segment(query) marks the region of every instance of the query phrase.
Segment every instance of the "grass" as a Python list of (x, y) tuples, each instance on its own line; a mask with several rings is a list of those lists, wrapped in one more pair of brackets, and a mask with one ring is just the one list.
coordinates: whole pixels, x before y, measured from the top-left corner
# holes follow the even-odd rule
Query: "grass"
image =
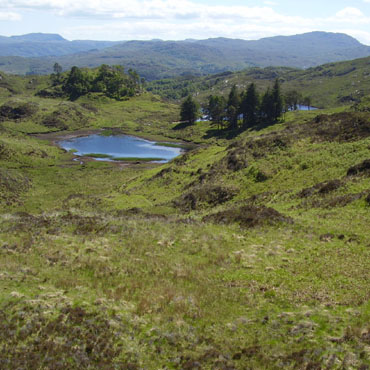
[[(209, 134), (213, 128), (207, 122), (176, 129), (170, 124), (171, 108), (166, 111), (168, 120), (144, 126), (142, 116), (159, 110), (162, 102), (148, 95), (125, 102), (78, 100), (78, 112), (89, 118), (89, 128), (111, 127), (162, 140), (186, 138), (199, 145), (166, 164), (145, 163), (122, 166), (106, 161), (72, 162), (73, 155), (25, 133), (20, 122), (8, 121), (0, 123), (0, 330), (1, 368), (12, 369), (22, 367), (35, 368), (212, 369), (273, 369), (342, 368), (365, 369), (370, 366), (369, 339), (370, 306), (369, 301), (369, 200), (370, 179), (367, 171), (348, 177), (348, 169), (370, 158), (370, 137), (366, 134), (358, 135), (361, 126), (368, 127), (368, 114), (361, 112), (345, 112), (343, 108), (325, 111), (288, 113), (285, 122), (258, 130), (249, 130), (231, 139), (226, 132)], [(257, 226), (244, 228), (236, 218), (229, 223), (212, 216), (235, 210), (242, 206), (252, 207), (257, 214), (248, 216)], [(57, 109), (61, 101), (39, 100), (40, 110), (29, 122)], [(259, 210), (271, 208), (294, 222), (258, 219)], [(315, 124), (315, 116), (324, 114), (333, 117)], [(90, 118), (87, 104), (99, 108)]]

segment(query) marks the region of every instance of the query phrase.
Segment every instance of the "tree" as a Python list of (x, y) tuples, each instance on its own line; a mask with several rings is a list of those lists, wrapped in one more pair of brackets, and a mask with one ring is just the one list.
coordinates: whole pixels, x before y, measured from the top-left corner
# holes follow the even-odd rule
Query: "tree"
[(126, 75), (124, 73), (124, 68), (118, 65), (114, 66), (109, 66), (104, 64), (99, 67), (97, 75), (93, 82), (93, 90), (97, 92), (101, 92), (112, 98), (119, 99), (123, 96), (128, 95), (128, 90), (127, 85), (131, 86), (131, 81), (129, 85), (128, 80)]
[(283, 111), (284, 104), (283, 103), (283, 99), (281, 93), (280, 84), (278, 79), (276, 79), (272, 90), (273, 110), (273, 116), (272, 118), (275, 123), (281, 116)]
[(297, 110), (298, 106), (302, 99), (302, 97), (300, 93), (295, 90), (290, 90), (285, 93), (285, 102), (289, 110)]
[(207, 111), (208, 119), (213, 123), (219, 125), (217, 126), (222, 126), (224, 117), (225, 115), (226, 102), (224, 98), (225, 97), (212, 95), (209, 97), (208, 104), (206, 110)]
[(62, 67), (56, 62), (53, 67), (53, 71), (55, 72), (50, 75), (53, 85), (56, 85), (60, 83), (61, 81), (61, 77)]
[(61, 66), (56, 62), (53, 67), (53, 70), (56, 75), (60, 75), (62, 71), (62, 66)]
[(251, 83), (242, 97), (241, 107), (240, 110), (243, 115), (243, 125), (246, 129), (246, 127), (250, 127), (256, 124), (258, 118), (259, 100), (259, 96), (257, 92), (255, 84)]
[(302, 101), (305, 106), (306, 106), (309, 111), (311, 107), (311, 97), (307, 96), (305, 97), (304, 97)]
[(190, 94), (184, 101), (181, 106), (180, 119), (181, 121), (185, 121), (189, 124), (194, 124), (196, 120), (199, 116), (199, 108), (198, 104), (194, 101)]
[(64, 85), (63, 89), (69, 96), (71, 100), (74, 100), (90, 91), (91, 85), (89, 77), (86, 72), (84, 72), (80, 69), (74, 65), (69, 73)]
[(229, 122), (229, 128), (233, 130), (238, 128), (238, 117), (239, 113), (240, 97), (237, 90), (236, 85), (233, 85), (233, 86), (229, 94), (227, 104), (226, 111), (226, 115)]
[(260, 115), (266, 122), (270, 122), (273, 120), (274, 116), (274, 109), (275, 111), (274, 104), (274, 99), (272, 94), (270, 88), (267, 88), (267, 89), (263, 96), (262, 97), (260, 109)]

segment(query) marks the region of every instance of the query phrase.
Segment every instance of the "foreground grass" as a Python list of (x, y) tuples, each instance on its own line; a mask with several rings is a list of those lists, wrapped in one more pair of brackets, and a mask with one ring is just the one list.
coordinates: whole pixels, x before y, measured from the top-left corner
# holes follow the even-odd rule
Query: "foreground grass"
[[(145, 163), (125, 165), (100, 161), (72, 162), (73, 155), (28, 135), (38, 123), (37, 119), (2, 122), (0, 129), (0, 368), (61, 369), (71, 368), (112, 369), (367, 369), (370, 365), (369, 244), (369, 199), (370, 179), (365, 164), (359, 172), (348, 171), (370, 158), (368, 114), (333, 111), (317, 120), (312, 112), (287, 115), (285, 123), (240, 134), (232, 139), (224, 132), (214, 132), (208, 123), (179, 128), (163, 123), (150, 126), (139, 120), (140, 106), (132, 102), (116, 102), (109, 117), (108, 103), (98, 99), (99, 111), (106, 109), (106, 117), (93, 112), (85, 127), (136, 130), (153, 137), (187, 138), (200, 144), (197, 148), (164, 165)], [(159, 106), (142, 97), (146, 112)], [(120, 121), (125, 103), (131, 111)], [(85, 101), (76, 103), (91, 113)], [(250, 207), (252, 215), (239, 214)], [(50, 110), (60, 103), (52, 101)]]

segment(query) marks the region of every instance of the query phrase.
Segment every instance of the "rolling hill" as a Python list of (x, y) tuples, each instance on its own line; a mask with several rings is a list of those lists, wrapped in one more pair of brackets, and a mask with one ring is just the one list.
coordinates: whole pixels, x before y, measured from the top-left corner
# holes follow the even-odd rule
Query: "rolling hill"
[[(178, 115), (179, 107), (147, 92), (119, 101), (94, 93), (72, 101), (61, 98), (44, 98), (36, 93), (51, 84), (48, 76), (17, 76), (0, 73), (0, 368), (5, 369), (176, 369), (263, 370), (290, 369), (368, 369), (370, 365), (370, 242), (368, 228), (370, 221), (370, 95), (363, 99), (361, 111), (350, 106), (317, 111), (287, 112), (284, 122), (232, 134), (216, 128), (209, 122), (199, 122), (185, 127), (171, 124)], [(194, 147), (168, 163), (117, 163), (96, 161), (64, 151), (49, 141), (70, 135), (88, 134), (94, 131), (105, 135), (124, 133), (169, 142), (182, 139), (192, 143)], [(334, 87), (346, 89), (343, 79), (348, 64), (316, 67), (296, 81), (304, 85), (317, 72), (316, 92)], [(260, 83), (266, 84), (281, 76), (276, 69), (254, 70), (255, 76), (261, 75)], [(368, 79), (358, 76), (360, 90)], [(368, 59), (353, 62), (365, 66)]]
[[(283, 66), (299, 68), (307, 68), (317, 66), (324, 63), (340, 61), (370, 56), (370, 47), (362, 44), (350, 36), (343, 34), (320, 32), (312, 32), (300, 35), (271, 37), (255, 41), (221, 38), (202, 40), (168, 41), (155, 40), (149, 41), (132, 41), (119, 43), (109, 47), (103, 43), (87, 44), (86, 49), (77, 53), (77, 46), (84, 43), (79, 41), (66, 42), (62, 40), (46, 41), (42, 44), (47, 48), (48, 42), (65, 44), (75, 48), (75, 54), (48, 56), (46, 50), (43, 58), (37, 58), (36, 51), (31, 55), (35, 58), (25, 58), (25, 53), (10, 54), (0, 57), (0, 69), (6, 72), (23, 74), (50, 73), (53, 65), (56, 61), (66, 69), (75, 65), (81, 67), (93, 67), (103, 64), (117, 64), (137, 70), (139, 74), (150, 80), (188, 75), (204, 75), (229, 71), (235, 71), (250, 67)], [(87, 51), (93, 47), (100, 50)]]
[(303, 95), (311, 97), (313, 105), (317, 107), (331, 107), (356, 103), (364, 96), (370, 93), (370, 57), (366, 57), (348, 61), (329, 63), (303, 70), (294, 68), (282, 67), (251, 68), (237, 72), (226, 72), (214, 75), (193, 77), (181, 77), (150, 82), (147, 87), (149, 91), (156, 93), (167, 99), (175, 100), (180, 99), (188, 94), (193, 94), (199, 102), (205, 102), (210, 94), (227, 95), (234, 84), (241, 90), (246, 89), (247, 85), (254, 81), (261, 91), (267, 88), (276, 77), (280, 79), (283, 91), (294, 90), (300, 91)]
[(99, 41), (81, 40), (69, 41), (57, 34), (32, 33), (24, 35), (7, 37), (0, 36), (0, 56), (38, 57), (53, 56), (58, 56), (93, 50), (97, 50), (112, 46), (117, 43), (110, 41)]

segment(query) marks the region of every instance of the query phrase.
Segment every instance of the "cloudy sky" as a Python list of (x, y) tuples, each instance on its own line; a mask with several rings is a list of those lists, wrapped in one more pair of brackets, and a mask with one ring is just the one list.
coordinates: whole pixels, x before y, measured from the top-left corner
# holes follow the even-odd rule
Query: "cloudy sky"
[(370, 45), (370, 0), (311, 0), (307, 1), (287, 0), (268, 0), (264, 1), (248, 0), (0, 0), (0, 35), (9, 36), (34, 32), (57, 33), (70, 40), (81, 39), (108, 40), (126, 40), (137, 39), (146, 40), (156, 38), (167, 40), (180, 40), (188, 38), (201, 39), (220, 36), (247, 39), (257, 39), (268, 36), (297, 34), (316, 30), (347, 33), (365, 44)]

